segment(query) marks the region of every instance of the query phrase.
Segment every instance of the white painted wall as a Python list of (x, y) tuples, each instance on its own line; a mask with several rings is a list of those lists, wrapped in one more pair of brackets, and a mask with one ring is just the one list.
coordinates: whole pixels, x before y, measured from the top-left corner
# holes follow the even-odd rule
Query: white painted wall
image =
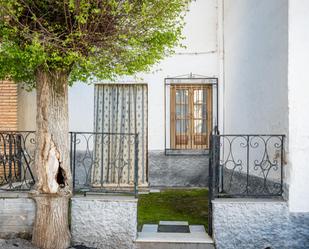
[(94, 86), (85, 84), (80, 82), (73, 85), (69, 90), (69, 121), (70, 131), (92, 132), (94, 125)]
[[(142, 80), (148, 84), (149, 105), (149, 140), (148, 142), (150, 150), (163, 150), (165, 137), (164, 130), (164, 78), (177, 76), (191, 73), (209, 76), (218, 76), (217, 49), (217, 0), (196, 0), (191, 3), (190, 10), (186, 17), (186, 24), (183, 35), (187, 38), (183, 42), (187, 49), (180, 48), (176, 50), (176, 54), (153, 67), (152, 73), (138, 75)], [(93, 131), (93, 120), (94, 106), (93, 102), (94, 96), (94, 91), (93, 86), (86, 85), (79, 83), (71, 88), (69, 92), (69, 100), (70, 130), (75, 131)], [(20, 128), (29, 127), (30, 122), (34, 130), (34, 122), (28, 119), (33, 117), (35, 102), (27, 97), (27, 100), (23, 102), (24, 107), (31, 102), (32, 109), (25, 108), (22, 112), (21, 116), (23, 116)], [(193, 54), (185, 54), (188, 53), (201, 53), (197, 55)]]
[[(309, 59), (309, 52), (308, 48), (309, 40), (309, 1), (302, 0), (219, 0), (219, 16), (217, 10), (217, 0), (198, 0), (192, 2), (190, 10), (186, 18), (187, 24), (184, 32), (186, 39), (187, 50), (179, 49), (177, 53), (198, 52), (206, 52), (198, 55), (178, 54), (166, 59), (154, 67), (154, 73), (142, 74), (143, 80), (148, 83), (149, 95), (149, 150), (164, 150), (164, 78), (190, 73), (201, 74), (209, 76), (219, 76), (221, 88), (220, 103), (224, 103), (223, 115), (221, 121), (224, 125), (220, 132), (227, 133), (282, 133), (288, 135), (289, 158), (288, 171), (290, 176), (289, 203), (291, 211), (304, 211), (309, 212), (309, 193), (308, 189), (309, 175), (309, 131), (308, 127), (309, 119), (308, 111), (309, 101), (309, 79), (307, 67)], [(79, 131), (93, 131), (93, 87), (79, 83), (70, 89), (69, 96), (70, 130)], [(19, 96), (19, 112), (20, 130), (35, 130), (35, 94), (22, 92)], [(223, 33), (217, 36), (217, 27)]]
[[(184, 31), (184, 35), (186, 38), (183, 43), (187, 49), (177, 49), (177, 54), (164, 60), (153, 68), (152, 73), (144, 74), (139, 74), (138, 77), (148, 84), (148, 146), (149, 150), (163, 150), (165, 137), (164, 132), (164, 78), (176, 76), (190, 73), (211, 76), (218, 76), (217, 55), (217, 38), (216, 33), (217, 17), (216, 0), (198, 0), (192, 2), (189, 12), (186, 17), (186, 25)], [(87, 131), (93, 131), (93, 86), (89, 86), (78, 84), (71, 88), (69, 98), (70, 126), (70, 130)], [(206, 52), (205, 54), (195, 55), (183, 54), (192, 52)]]
[[(69, 113), (70, 131), (93, 131), (94, 102), (94, 85), (87, 85), (83, 83), (77, 83), (69, 89)], [(18, 98), (18, 129), (21, 131), (31, 131), (36, 130), (36, 90), (28, 92), (19, 87)]]
[(18, 89), (18, 130), (23, 131), (32, 131), (36, 130), (36, 123), (35, 125), (36, 119), (36, 93), (35, 91), (29, 92), (25, 91), (21, 86)]
[(308, 111), (309, 101), (308, 95), (309, 89), (308, 63), (309, 59), (309, 2), (305, 0), (263, 0), (259, 1), (253, 0), (224, 0), (224, 46), (225, 50), (224, 73), (225, 82), (224, 87), (224, 133), (280, 133), (287, 134), (288, 163), (285, 167), (286, 176), (285, 180), (289, 185), (289, 207), (291, 212), (309, 212), (309, 131), (308, 127), (309, 119)]
[(309, 124), (309, 114), (308, 110), (309, 104), (309, 77), (308, 72), (309, 50), (309, 1), (305, 0), (289, 0), (289, 68), (288, 72), (289, 86), (289, 150), (290, 175), (289, 204), (291, 212), (309, 212)]
[(288, 0), (224, 0), (224, 47), (225, 51), (224, 74), (224, 97), (224, 133), (265, 133), (279, 133), (288, 134), (288, 107), (287, 84), (287, 70), (288, 58), (287, 54), (288, 46)]

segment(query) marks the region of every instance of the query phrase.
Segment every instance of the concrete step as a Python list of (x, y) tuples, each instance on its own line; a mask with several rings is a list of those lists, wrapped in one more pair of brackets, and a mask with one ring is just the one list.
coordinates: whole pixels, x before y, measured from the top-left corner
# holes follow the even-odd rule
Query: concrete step
[(188, 244), (182, 243), (144, 243), (136, 242), (136, 249), (215, 249), (214, 245), (212, 244), (204, 244), (192, 243)]
[(205, 231), (204, 226), (190, 226), (190, 233), (175, 233), (157, 232), (158, 225), (147, 224), (143, 226), (142, 232), (138, 233), (138, 236), (136, 242), (136, 249), (215, 249), (213, 241), (210, 237)]

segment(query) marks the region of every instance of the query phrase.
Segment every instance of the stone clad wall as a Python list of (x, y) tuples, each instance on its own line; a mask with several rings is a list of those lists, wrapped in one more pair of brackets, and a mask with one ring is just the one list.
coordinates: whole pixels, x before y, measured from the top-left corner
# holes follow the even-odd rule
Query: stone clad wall
[(148, 161), (149, 177), (148, 179), (150, 187), (208, 187), (208, 175), (209, 171), (208, 164), (208, 156), (202, 155), (165, 155), (163, 151), (149, 151), (148, 157)]
[(73, 244), (76, 245), (84, 245), (90, 247), (109, 249), (129, 249), (134, 248), (133, 240), (135, 240), (137, 233), (137, 200), (132, 197), (125, 197), (105, 196), (101, 197), (74, 197), (72, 200), (72, 213), (71, 228)]
[(0, 238), (11, 238), (16, 237), (27, 238), (31, 237), (32, 229), (33, 224), (35, 215), (35, 206), (34, 201), (26, 196), (20, 196), (13, 194), (9, 197), (0, 196)]
[[(71, 208), (71, 223), (72, 243), (75, 245), (84, 245), (89, 247), (109, 249), (129, 249), (134, 248), (133, 240), (135, 240), (137, 232), (137, 199), (130, 196), (113, 196), (93, 195), (86, 197), (73, 197)], [(1, 193), (0, 198), (0, 238), (14, 238), (18, 237), (30, 239), (32, 231), (35, 215), (35, 202), (29, 197), (27, 193)]]
[(229, 199), (213, 200), (213, 234), (217, 249), (264, 249), (269, 246), (272, 249), (309, 249), (309, 213), (290, 213), (288, 207), (287, 202), (281, 201), (267, 200)]

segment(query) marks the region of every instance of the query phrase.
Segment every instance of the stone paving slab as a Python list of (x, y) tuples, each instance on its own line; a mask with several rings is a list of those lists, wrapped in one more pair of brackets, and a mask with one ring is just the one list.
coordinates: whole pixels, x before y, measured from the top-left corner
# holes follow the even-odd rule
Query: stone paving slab
[(158, 232), (163, 233), (161, 232), (166, 233), (190, 233), (190, 230), (188, 225), (159, 225), (158, 230)]
[(144, 224), (142, 230), (142, 232), (147, 232), (156, 233), (158, 229), (158, 225), (156, 224)]
[(202, 225), (190, 225), (189, 228), (190, 228), (190, 232), (193, 233), (206, 233), (205, 227)]
[(148, 191), (151, 193), (159, 193), (162, 191), (160, 189), (156, 189), (152, 188)]
[(205, 233), (147, 233), (140, 232), (138, 235), (136, 242), (149, 242), (164, 243), (168, 242), (169, 243), (193, 243), (212, 244), (213, 240), (209, 237), (209, 235)]
[(163, 225), (176, 226), (187, 226), (189, 225), (187, 221), (161, 221), (160, 220), (159, 225)]

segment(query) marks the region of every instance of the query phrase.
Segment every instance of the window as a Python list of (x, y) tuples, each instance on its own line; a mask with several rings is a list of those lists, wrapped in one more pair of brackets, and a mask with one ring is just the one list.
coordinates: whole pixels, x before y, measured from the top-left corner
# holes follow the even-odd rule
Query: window
[(186, 84), (174, 84), (170, 86), (170, 140), (171, 149), (208, 149), (209, 145), (209, 134), (212, 128), (212, 87), (208, 85)]

